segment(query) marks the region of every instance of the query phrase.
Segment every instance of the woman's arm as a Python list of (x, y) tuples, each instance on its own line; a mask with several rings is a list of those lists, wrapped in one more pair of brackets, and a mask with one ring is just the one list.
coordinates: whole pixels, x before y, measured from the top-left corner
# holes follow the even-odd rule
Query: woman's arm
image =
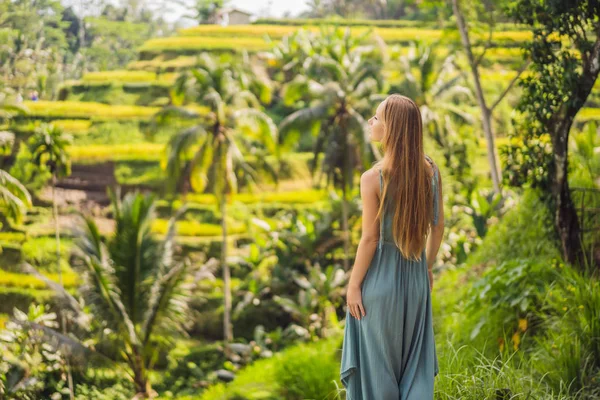
[(361, 174), (360, 185), (361, 198), (363, 203), (362, 216), (362, 232), (348, 286), (347, 301), (351, 313), (355, 318), (360, 319), (360, 314), (365, 315), (364, 309), (362, 305), (361, 290), (361, 286), (377, 247), (380, 226), (379, 221), (376, 217), (379, 204), (379, 178), (377, 169), (373, 168)]
[(437, 254), (443, 238), (444, 230), (444, 218), (443, 195), (441, 176), (437, 167), (434, 163), (434, 173), (437, 173), (438, 180), (438, 193), (435, 194), (438, 196), (437, 207), (438, 205), (438, 217), (437, 224), (432, 224), (430, 233), (427, 240), (426, 258), (428, 271), (432, 271), (433, 266), (435, 262)]

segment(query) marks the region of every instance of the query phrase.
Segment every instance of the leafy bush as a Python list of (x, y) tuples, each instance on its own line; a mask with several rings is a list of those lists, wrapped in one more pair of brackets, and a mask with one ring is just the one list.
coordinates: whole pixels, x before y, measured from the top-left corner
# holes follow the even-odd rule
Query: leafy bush
[(7, 324), (6, 330), (0, 338), (0, 352), (3, 356), (0, 360), (0, 398), (23, 399), (57, 399), (68, 398), (69, 391), (66, 380), (66, 364), (65, 360), (57, 349), (56, 344), (48, 341), (44, 334), (43, 328), (57, 328), (56, 314), (46, 312), (46, 308), (42, 305), (36, 306), (30, 305), (27, 313), (17, 310), (15, 312), (15, 322), (11, 321)]
[[(300, 398), (309, 398), (322, 399), (326, 396), (336, 392), (336, 385), (332, 382), (339, 374), (339, 363), (335, 355), (338, 349), (340, 341), (340, 335), (331, 338), (312, 343), (296, 345), (276, 354), (271, 358), (257, 360), (252, 364), (239, 371), (234, 381), (228, 384), (221, 383), (211, 386), (202, 393), (201, 400), (234, 400), (238, 399), (257, 400), (287, 400), (293, 397), (285, 396), (286, 389), (280, 386), (285, 383), (292, 385), (290, 395), (296, 396), (297, 390), (305, 390), (305, 396)], [(324, 374), (320, 376), (311, 373), (313, 369), (320, 371)], [(300, 356), (304, 363), (297, 362)], [(317, 395), (312, 398), (309, 393)], [(284, 366), (289, 362), (289, 367)]]
[(471, 265), (483, 263), (495, 263), (499, 264), (505, 261), (510, 261), (514, 259), (535, 259), (539, 261), (560, 258), (560, 253), (556, 245), (553, 220), (547, 208), (540, 198), (535, 190), (527, 189), (515, 207), (505, 214), (503, 218), (496, 224), (491, 226), (480, 247), (468, 260)]
[(339, 342), (336, 335), (335, 340), (327, 341), (320, 341), (311, 346), (305, 345), (296, 346), (276, 355), (275, 359), (280, 360), (274, 376), (279, 388), (278, 392), (287, 400), (320, 399), (333, 398), (338, 391), (334, 382), (339, 382), (339, 361), (335, 355), (336, 346)]
[[(478, 336), (485, 324), (487, 329), (483, 329), (487, 337), (500, 337), (503, 333), (500, 329), (505, 331), (512, 332), (513, 347), (517, 350), (523, 333), (527, 331), (531, 337), (532, 330), (527, 327), (536, 326), (539, 321), (536, 311), (539, 310), (546, 294), (548, 285), (556, 278), (560, 263), (557, 259), (552, 263), (544, 259), (516, 259), (505, 261), (496, 266), (487, 269), (482, 277), (475, 282), (467, 294), (464, 309), (466, 313), (480, 318), (470, 334), (471, 341)], [(501, 339), (501, 346), (505, 343)]]

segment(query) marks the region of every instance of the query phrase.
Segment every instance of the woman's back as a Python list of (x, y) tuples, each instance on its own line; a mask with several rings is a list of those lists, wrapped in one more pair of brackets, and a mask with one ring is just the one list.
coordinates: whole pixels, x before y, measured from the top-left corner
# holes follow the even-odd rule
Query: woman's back
[[(438, 174), (437, 167), (431, 158), (427, 155), (424, 156), (431, 166), (432, 170), (432, 182), (433, 202), (432, 206), (433, 210), (433, 225), (437, 225), (439, 214), (438, 209), (439, 205), (438, 186)], [(383, 223), (380, 223), (380, 238), (379, 247), (381, 247), (382, 243), (390, 243), (394, 244), (393, 234), (392, 217), (391, 210), (387, 209), (384, 209), (384, 214)], [(381, 170), (377, 170), (379, 174), (380, 196), (383, 191), (383, 175)], [(392, 204), (393, 200), (388, 200), (388, 204)]]
[[(381, 221), (378, 245), (362, 283), (362, 300), (366, 314), (359, 321), (347, 312), (340, 372), (340, 378), (346, 389), (347, 400), (416, 400), (433, 399), (433, 380), (439, 371), (434, 339), (431, 309), (431, 298), (425, 248), (420, 261), (410, 260), (404, 257), (394, 242), (392, 234), (392, 216), (385, 210)], [(438, 198), (437, 194), (438, 172), (432, 160), (426, 156), (433, 169), (434, 225), (437, 221)], [(383, 187), (383, 175), (379, 169), (380, 192)]]

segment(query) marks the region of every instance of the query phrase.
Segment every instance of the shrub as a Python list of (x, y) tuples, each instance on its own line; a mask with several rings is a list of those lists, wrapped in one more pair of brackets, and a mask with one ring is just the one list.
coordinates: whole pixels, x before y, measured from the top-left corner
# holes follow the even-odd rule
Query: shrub
[(339, 341), (336, 336), (335, 340), (327, 340), (319, 341), (311, 345), (302, 344), (275, 355), (275, 359), (279, 361), (274, 376), (279, 388), (278, 392), (287, 400), (319, 399), (334, 398), (338, 391), (334, 382), (339, 382), (339, 362), (335, 356)]
[(560, 258), (560, 253), (556, 245), (553, 221), (549, 211), (535, 190), (528, 189), (523, 194), (522, 198), (514, 208), (505, 214), (503, 218), (496, 224), (491, 226), (481, 245), (469, 259), (469, 264), (492, 263), (500, 264), (505, 261), (510, 261), (517, 258), (524, 259), (534, 258), (540, 261)]

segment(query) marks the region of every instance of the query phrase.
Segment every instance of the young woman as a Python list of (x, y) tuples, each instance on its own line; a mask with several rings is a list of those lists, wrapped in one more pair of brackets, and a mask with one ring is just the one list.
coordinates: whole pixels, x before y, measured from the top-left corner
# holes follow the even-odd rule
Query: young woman
[(409, 98), (394, 93), (382, 102), (369, 122), (371, 129), (371, 140), (381, 142), (384, 155), (373, 167), (361, 176), (360, 189), (363, 203), (362, 234), (347, 291), (347, 313), (341, 361), (340, 376), (346, 391), (346, 400), (433, 400), (434, 377), (439, 373), (432, 322), (431, 295), (433, 281), (432, 268), (443, 236), (444, 218), (442, 199), (442, 184), (436, 164), (424, 152), (421, 114), (417, 105)]

